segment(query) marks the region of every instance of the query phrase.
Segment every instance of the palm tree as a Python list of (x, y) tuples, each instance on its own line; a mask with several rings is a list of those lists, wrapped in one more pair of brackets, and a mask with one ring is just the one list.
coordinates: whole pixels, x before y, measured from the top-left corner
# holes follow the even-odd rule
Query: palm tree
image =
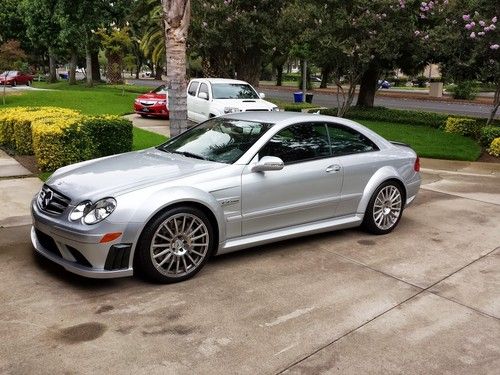
[(186, 88), (187, 84), (186, 79), (186, 43), (190, 19), (190, 13), (191, 5), (190, 0), (162, 0), (162, 5), (165, 28), (165, 41), (168, 91), (169, 95), (170, 125), (170, 132), (171, 136), (176, 136), (187, 129), (187, 105)]

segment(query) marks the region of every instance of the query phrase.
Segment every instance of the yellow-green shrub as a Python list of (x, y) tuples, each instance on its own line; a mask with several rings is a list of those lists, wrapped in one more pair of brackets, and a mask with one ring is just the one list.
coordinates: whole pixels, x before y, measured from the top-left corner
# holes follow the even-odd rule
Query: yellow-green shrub
[(445, 124), (445, 131), (449, 133), (455, 133), (460, 134), (464, 136), (468, 136), (476, 138), (480, 135), (481, 129), (481, 124), (477, 120), (468, 118), (454, 117), (448, 117)]
[(42, 171), (51, 171), (66, 165), (96, 157), (106, 156), (115, 153), (130, 151), (132, 147), (132, 123), (117, 116), (99, 116), (95, 117), (85, 116), (73, 110), (54, 107), (18, 107), (0, 111), (0, 143), (14, 150), (19, 154), (34, 154), (39, 167)]
[(489, 154), (498, 157), (500, 157), (500, 137), (496, 137), (491, 143), (490, 146), (487, 151), (488, 151)]
[(15, 107), (4, 110), (0, 112), (0, 144), (3, 144), (15, 150), (17, 154), (29, 155), (33, 154), (32, 125), (39, 122), (68, 120), (79, 119), (82, 117), (78, 112), (68, 109), (53, 107)]

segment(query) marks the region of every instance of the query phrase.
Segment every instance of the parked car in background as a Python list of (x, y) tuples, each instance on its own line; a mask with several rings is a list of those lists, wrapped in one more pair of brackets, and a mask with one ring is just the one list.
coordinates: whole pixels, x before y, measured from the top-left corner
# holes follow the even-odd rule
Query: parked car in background
[[(61, 168), (52, 175), (33, 200), (31, 206), (33, 222), (31, 240), (37, 252), (70, 271), (87, 277), (104, 278), (128, 276), (138, 272), (158, 282), (173, 282), (185, 280), (197, 273), (212, 255), (223, 254), (271, 242), (362, 225), (369, 233), (386, 234), (396, 228), (407, 206), (415, 199), (421, 183), (419, 158), (408, 145), (390, 142), (356, 122), (336, 117), (290, 112), (246, 112), (214, 117), (157, 147), (83, 162)], [(413, 229), (410, 222), (403, 230)]]
[(134, 107), (135, 112), (143, 117), (153, 116), (151, 117), (169, 118), (168, 101), (168, 94), (167, 89), (165, 85), (161, 85), (148, 93), (140, 95), (135, 100)]
[(378, 83), (378, 87), (384, 89), (388, 89), (392, 86), (391, 85), (387, 80), (379, 80)]
[(34, 76), (20, 71), (5, 71), (1, 74), (0, 79), (0, 85), (7, 85), (16, 86), (19, 84), (28, 85), (29, 87), (32, 83)]
[(188, 118), (195, 122), (202, 122), (210, 118), (230, 113), (263, 111), (265, 112), (279, 110), (275, 104), (262, 99), (266, 96), (262, 93), (258, 94), (254, 88), (247, 82), (238, 80), (215, 78), (208, 78), (206, 79), (194, 79), (190, 81), (187, 91), (187, 100)]

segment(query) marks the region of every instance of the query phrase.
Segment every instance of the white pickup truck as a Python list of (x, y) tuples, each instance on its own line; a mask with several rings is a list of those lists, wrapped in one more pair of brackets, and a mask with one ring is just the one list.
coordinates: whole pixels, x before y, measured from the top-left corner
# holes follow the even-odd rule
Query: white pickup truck
[(247, 82), (237, 80), (217, 78), (201, 78), (199, 79), (192, 79), (189, 83), (187, 91), (187, 101), (188, 117), (191, 121), (200, 122), (207, 120), (207, 119), (229, 113), (251, 111), (275, 111), (279, 108), (274, 104), (264, 100), (265, 95), (262, 93), (258, 94), (254, 88)]

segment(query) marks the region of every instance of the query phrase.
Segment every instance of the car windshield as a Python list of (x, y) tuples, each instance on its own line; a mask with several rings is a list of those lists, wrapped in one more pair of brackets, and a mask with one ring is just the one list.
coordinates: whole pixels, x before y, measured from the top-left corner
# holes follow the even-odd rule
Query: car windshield
[(168, 142), (158, 147), (162, 151), (180, 154), (189, 157), (211, 161), (230, 164), (234, 163), (268, 130), (272, 127), (272, 124), (266, 123), (239, 120), (227, 118), (213, 118), (187, 131)]
[(164, 85), (160, 85), (160, 86), (151, 91), (151, 93), (155, 93), (164, 94), (167, 92), (166, 86)]
[(220, 83), (212, 84), (212, 93), (214, 99), (258, 99), (259, 97), (255, 90), (248, 84), (244, 84)]
[(2, 73), (2, 76), (13, 76), (17, 75), (17, 71), (6, 71)]

